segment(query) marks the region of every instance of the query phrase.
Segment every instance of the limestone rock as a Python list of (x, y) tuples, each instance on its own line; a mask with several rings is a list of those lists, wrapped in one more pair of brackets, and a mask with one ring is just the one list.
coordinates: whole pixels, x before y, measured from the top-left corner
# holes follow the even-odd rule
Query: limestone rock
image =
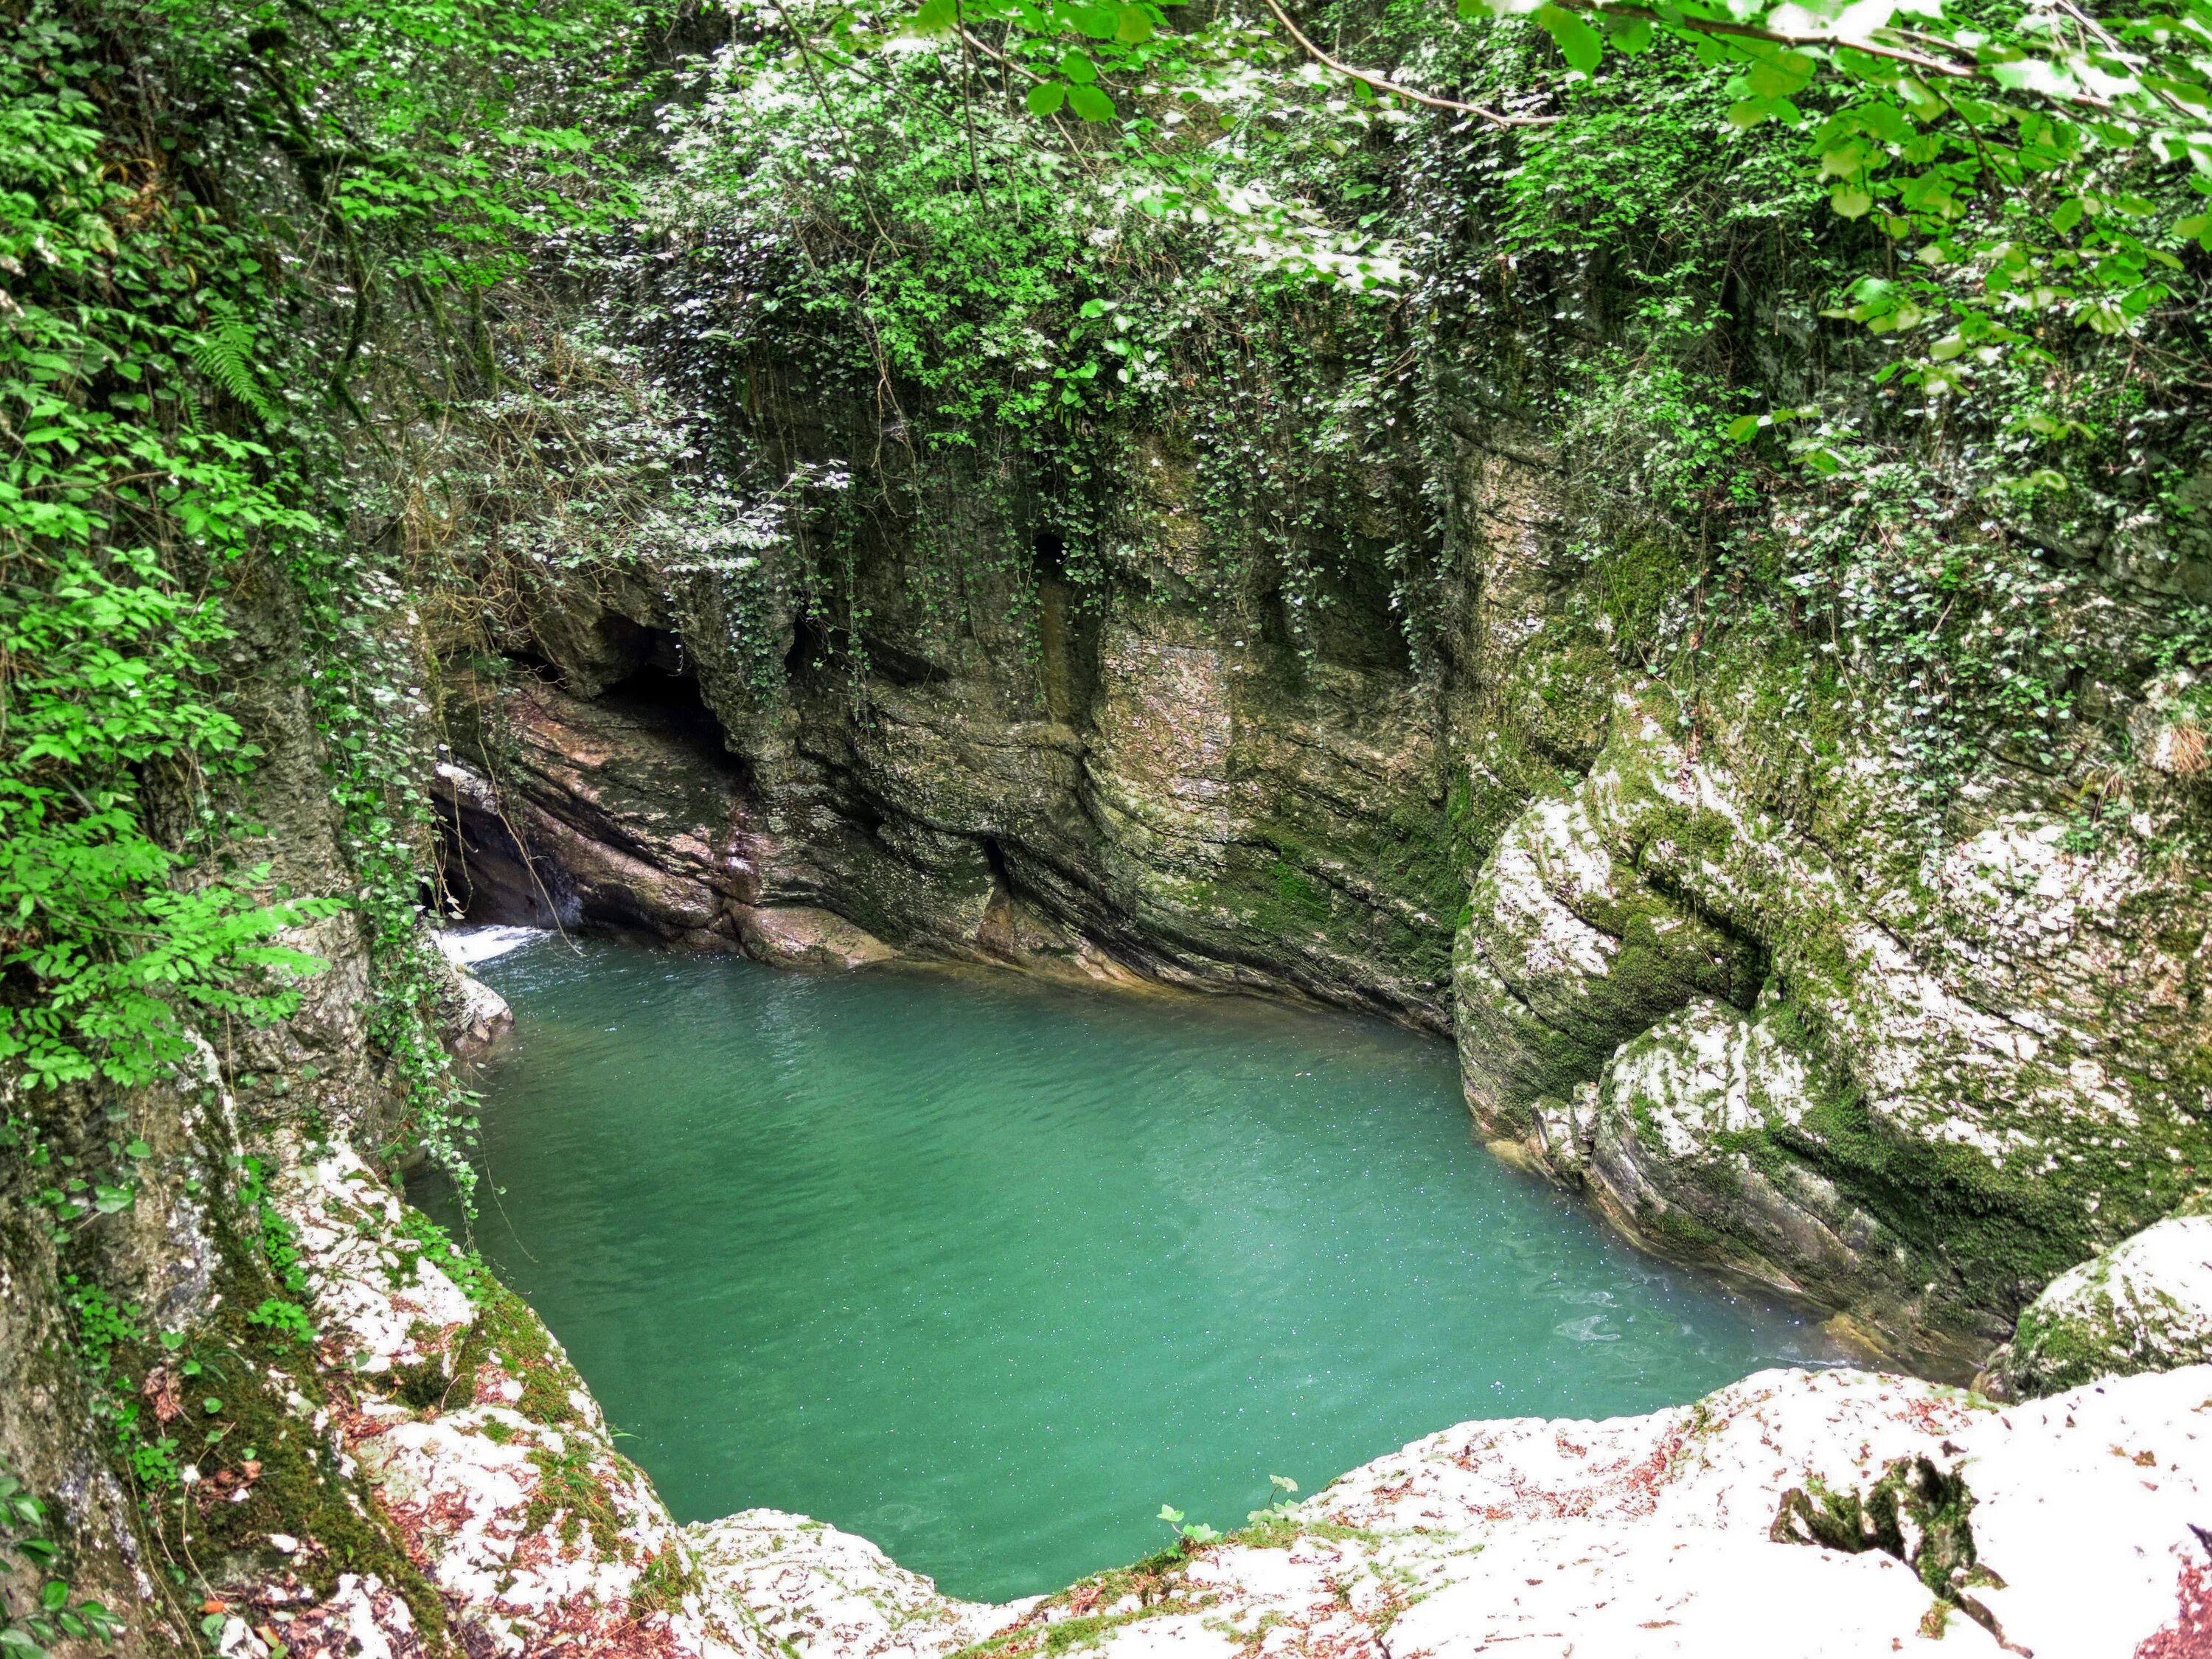
[[(966, 598), (964, 627), (950, 630), (928, 584), (888, 563), (858, 572), (870, 619), (862, 684), (798, 653), (786, 684), (765, 693), (734, 663), (712, 585), (672, 580), (666, 593), (625, 580), (540, 599), (538, 651), (563, 667), (568, 702), (619, 698), (635, 653), (622, 643), (671, 629), (738, 760), (744, 823), (737, 845), (754, 886), (738, 903), (831, 909), (899, 949), (1108, 980), (1135, 975), (1196, 987), (1288, 993), (1364, 1006), (1441, 1031), (1448, 1023), (1450, 933), (1467, 874), (1450, 853), (1437, 704), (1405, 664), (1386, 592), (1332, 613), (1325, 649), (1302, 661), (1262, 615), (1224, 617), (1135, 584), (1092, 596), (1052, 579), (1030, 588), (984, 582)], [(497, 781), (573, 823), (561, 781), (536, 765), (508, 765)], [(1010, 947), (1002, 919), (1011, 905), (1039, 948)], [(543, 688), (516, 679), (498, 695), (546, 703)], [(1150, 482), (1169, 492), (1180, 488), (1164, 465)], [(568, 850), (546, 837), (550, 866)]]
[[(2172, 1204), (2188, 1170), (2212, 1161), (2212, 1143), (2184, 1085), (2202, 1042), (2181, 927), (2162, 945), (2144, 932), (2162, 878), (2129, 851), (2096, 860), (2066, 852), (2060, 825), (1992, 825), (1893, 889), (1884, 872), (1839, 864), (1824, 841), (1754, 804), (1753, 790), (1723, 759), (1683, 740), (1666, 695), (1649, 686), (1622, 696), (1606, 748), (1580, 784), (1533, 805), (1503, 834), (1478, 880), (1455, 965), (1460, 1040), (1469, 1102), (1493, 1133), (1511, 1138), (1571, 1182), (1595, 1171), (1614, 1218), (1649, 1246), (1694, 1259), (1736, 1260), (1871, 1332), (1885, 1349), (1962, 1380), (2003, 1333), (2007, 1317), (2069, 1262)], [(1601, 1161), (1595, 1123), (1577, 1134), (1567, 1104), (1610, 1069), (1613, 1108)], [(1723, 1054), (1724, 1007), (1751, 1014), (1791, 1037)], [(1624, 1133), (1623, 1093), (1649, 1102), (1637, 1135)], [(1667, 1022), (1702, 1003), (1687, 1027)]]
[(1696, 998), (1731, 997), (1747, 1003), (1759, 986), (1757, 952), (1660, 896), (1609, 841), (1589, 789), (1534, 804), (1504, 832), (1475, 882), (1455, 965), (1459, 1042), (1470, 1104), (1494, 1133), (1511, 1133), (1525, 1126), (1529, 1103), (1594, 1078), (1616, 1046)]
[[(1856, 1370), (1765, 1371), (1688, 1406), (1599, 1422), (1526, 1419), (1462, 1423), (1380, 1458), (1234, 1537), (1028, 1601), (990, 1607), (951, 1599), (864, 1540), (800, 1517), (759, 1510), (681, 1529), (612, 1445), (601, 1414), (549, 1336), (517, 1303), (472, 1301), (361, 1162), (339, 1147), (295, 1167), (279, 1190), (308, 1265), (327, 1363), (359, 1382), (350, 1404), (315, 1421), (376, 1486), (380, 1508), (442, 1595), (447, 1623), (470, 1652), (647, 1651), (707, 1659), (941, 1659), (986, 1640), (1011, 1659), (1064, 1651), (1071, 1638), (1115, 1659), (1280, 1659), (1324, 1653), (1334, 1659), (1470, 1659), (1483, 1652), (1768, 1659), (1937, 1650), (2115, 1659), (2171, 1650), (2212, 1610), (2212, 1583), (2193, 1527), (2212, 1501), (2211, 1366), (2113, 1378), (2040, 1401), (2003, 1407), (1939, 1384)], [(334, 1595), (293, 1608), (305, 1631), (341, 1630), (365, 1652), (413, 1650), (406, 1605), (371, 1579), (343, 1579)], [(1670, 1061), (1712, 1078), (1787, 1074), (1755, 1059), (1760, 1037), (1709, 1012), (1683, 1034)], [(382, 1390), (465, 1355), (479, 1362), (417, 1407)], [(1722, 1115), (1765, 1110), (1749, 1085), (1685, 1093)], [(231, 1592), (254, 1607), (284, 1586), (275, 1584)], [(313, 1541), (288, 1537), (270, 1546), (285, 1562)]]
[(784, 968), (816, 972), (846, 971), (894, 958), (898, 953), (876, 937), (831, 911), (800, 906), (743, 907), (733, 913), (746, 951), (757, 959)]
[(456, 1055), (475, 1059), (489, 1053), (514, 1027), (514, 1012), (501, 995), (467, 969), (442, 934), (433, 934), (433, 941), (448, 972), (441, 1011), (447, 1046)]
[(646, 931), (694, 945), (728, 934), (726, 910), (757, 895), (741, 844), (742, 811), (736, 764), (684, 704), (615, 696), (588, 703), (534, 679), (499, 687), (456, 677), (454, 722), (460, 753), (441, 766), (431, 797), (448, 823), (442, 875), (477, 920), (573, 926), (589, 921)]
[(2212, 771), (2212, 745), (2208, 745), (2207, 726), (2212, 724), (2212, 687), (2203, 675), (2184, 669), (2154, 681), (2144, 688), (2145, 696), (2130, 723), (2130, 740), (2144, 763), (2184, 783), (2201, 781)]
[(899, 1567), (868, 1540), (803, 1516), (756, 1509), (687, 1528), (711, 1597), (746, 1609), (776, 1647), (801, 1659), (933, 1659), (987, 1639), (1021, 1615), (1026, 1602), (1000, 1607), (947, 1598), (925, 1577)]
[[(1763, 1372), (1687, 1407), (1598, 1422), (1525, 1419), (1464, 1423), (1376, 1460), (1240, 1538), (1203, 1547), (1181, 1563), (1088, 1581), (1020, 1613), (1000, 1637), (1007, 1655), (1053, 1652), (1054, 1626), (1085, 1620), (1083, 1638), (1115, 1659), (1162, 1654), (1459, 1659), (1497, 1652), (1613, 1659), (1849, 1659), (1897, 1652), (2063, 1655), (2068, 1659), (2128, 1659), (2197, 1626), (2212, 1589), (2191, 1522), (2212, 1492), (2212, 1443), (2202, 1419), (2212, 1369), (2118, 1382), (2004, 1411), (1936, 1384), (1852, 1370)], [(804, 1659), (836, 1659), (834, 1648), (802, 1648)]]
[(456, 1051), (466, 1056), (488, 1052), (514, 1025), (514, 1012), (502, 996), (474, 975), (463, 974), (459, 978), (460, 1006), (455, 1041)]
[(1832, 1080), (1823, 1078), (1777, 1007), (1753, 1019), (1723, 1004), (1704, 999), (1620, 1047), (1596, 1085), (1585, 1088), (1568, 1144), (1554, 1131), (1543, 1145), (1552, 1166), (1580, 1174), (1620, 1223), (1675, 1259), (1724, 1270), (1823, 1308), (1853, 1307), (1860, 1327), (1887, 1347), (1908, 1344), (1921, 1304), (1908, 1250), (1875, 1215), (1844, 1194), (1803, 1157), (1802, 1123)]
[(2212, 1215), (2180, 1214), (2155, 1224), (2058, 1277), (2023, 1313), (2013, 1341), (1991, 1360), (1991, 1380), (2006, 1397), (2031, 1398), (2110, 1377), (2202, 1364), (2212, 1358)]
[[(444, 1600), (448, 1621), (466, 1651), (512, 1656), (573, 1647), (578, 1651), (651, 1651), (691, 1659), (772, 1659), (772, 1652), (738, 1608), (702, 1601), (690, 1551), (644, 1475), (618, 1453), (600, 1410), (535, 1316), (503, 1291), (480, 1304), (453, 1276), (461, 1269), (408, 1227), (401, 1203), (347, 1147), (336, 1144), (288, 1169), (277, 1194), (281, 1211), (297, 1230), (325, 1365), (356, 1381), (335, 1410), (295, 1397), (318, 1434), (328, 1434), (348, 1475), (358, 1468), (374, 1484), (381, 1516)], [(343, 1632), (336, 1650), (419, 1652), (404, 1601), (347, 1580), (330, 1601), (292, 1613)], [(234, 1588), (231, 1599), (248, 1607), (300, 1601), (282, 1569), (272, 1583)], [(321, 1543), (288, 1538), (278, 1559)], [(244, 1646), (247, 1659), (263, 1659), (266, 1646)]]

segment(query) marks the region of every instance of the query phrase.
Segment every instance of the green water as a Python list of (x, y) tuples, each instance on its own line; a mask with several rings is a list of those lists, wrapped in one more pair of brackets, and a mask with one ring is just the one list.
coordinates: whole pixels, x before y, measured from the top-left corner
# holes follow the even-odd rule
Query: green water
[[(857, 1530), (957, 1595), (996, 1599), (1041, 1590), (1158, 1547), (1164, 1501), (1219, 1527), (1240, 1524), (1280, 1473), (1308, 1490), (1407, 1441), (1475, 1415), (1620, 1413), (1687, 1400), (1759, 1366), (1817, 1354), (1813, 1329), (1632, 1255), (1548, 1189), (1503, 1169), (1473, 1140), (1449, 1047), (1379, 1024), (1236, 1000), (1144, 998), (1043, 988), (1006, 974), (902, 969), (831, 980), (791, 976), (747, 962), (544, 940), (479, 969), (515, 1005), (518, 1038), (488, 1077), (483, 1163), (503, 1194), (477, 1225), (485, 1252), (544, 1315), (681, 1520), (766, 1504)], [(450, 1223), (441, 1193), (416, 1194)]]

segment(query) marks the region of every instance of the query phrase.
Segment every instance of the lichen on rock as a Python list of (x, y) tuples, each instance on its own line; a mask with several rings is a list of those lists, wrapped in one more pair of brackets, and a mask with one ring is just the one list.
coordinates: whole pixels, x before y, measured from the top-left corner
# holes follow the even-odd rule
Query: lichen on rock
[(2007, 1328), (2010, 1315), (2069, 1260), (2170, 1206), (2212, 1147), (2166, 1060), (2120, 1060), (2151, 1008), (2191, 1018), (2179, 988), (2117, 1000), (2118, 957), (2155, 879), (2129, 854), (2092, 862), (2063, 854), (2056, 827), (1995, 826), (1955, 846), (1924, 883), (1839, 864), (1822, 842), (1765, 810), (1726, 761), (1684, 740), (1668, 695), (1648, 686), (1623, 693), (1605, 750), (1574, 789), (1533, 805), (1501, 836), (1476, 884), (1455, 975), (1463, 1062), (1476, 1114), (1565, 1180), (1588, 1184), (1631, 1234), (1666, 1254), (1740, 1269), (1838, 1315), (1870, 1346), (1962, 1379)]

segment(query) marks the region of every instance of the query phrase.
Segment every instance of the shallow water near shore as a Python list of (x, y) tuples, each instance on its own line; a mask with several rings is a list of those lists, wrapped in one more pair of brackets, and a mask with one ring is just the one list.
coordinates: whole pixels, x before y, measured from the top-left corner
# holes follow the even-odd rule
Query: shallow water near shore
[[(1164, 1502), (1223, 1529), (1242, 1524), (1280, 1474), (1308, 1491), (1412, 1439), (1474, 1416), (1623, 1414), (1688, 1400), (1757, 1369), (1825, 1355), (1817, 1328), (1634, 1255), (1560, 1195), (1499, 1165), (1473, 1138), (1449, 1046), (1373, 1022), (1236, 999), (1089, 993), (985, 970), (884, 969), (842, 978), (800, 978), (733, 957), (672, 956), (618, 943), (542, 939), (478, 964), (516, 1009), (517, 1032), (486, 1073), (479, 1244), (554, 1330), (679, 1520), (762, 1506), (799, 1511), (864, 1534), (956, 1596), (996, 1600), (1046, 1589), (1165, 1544)], [(451, 1193), (432, 1178), (410, 1194), (453, 1225)]]

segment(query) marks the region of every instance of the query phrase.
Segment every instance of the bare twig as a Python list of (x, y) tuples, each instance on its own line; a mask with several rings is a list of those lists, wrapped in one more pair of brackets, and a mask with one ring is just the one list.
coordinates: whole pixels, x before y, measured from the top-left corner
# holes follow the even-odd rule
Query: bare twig
[(979, 200), (988, 206), (988, 195), (980, 173), (975, 134), (972, 98), (972, 58), (969, 45), (969, 33), (962, 21), (960, 0), (954, 0), (956, 32), (961, 42), (961, 101), (972, 177)]
[(1370, 71), (1357, 69), (1328, 54), (1304, 34), (1275, 0), (1265, 0), (1270, 10), (1299, 46), (1317, 61), (1338, 73), (1381, 91), (1423, 106), (1477, 116), (1499, 127), (1549, 125), (1557, 117), (1509, 116), (1488, 108), (1422, 93), (1401, 85)]

